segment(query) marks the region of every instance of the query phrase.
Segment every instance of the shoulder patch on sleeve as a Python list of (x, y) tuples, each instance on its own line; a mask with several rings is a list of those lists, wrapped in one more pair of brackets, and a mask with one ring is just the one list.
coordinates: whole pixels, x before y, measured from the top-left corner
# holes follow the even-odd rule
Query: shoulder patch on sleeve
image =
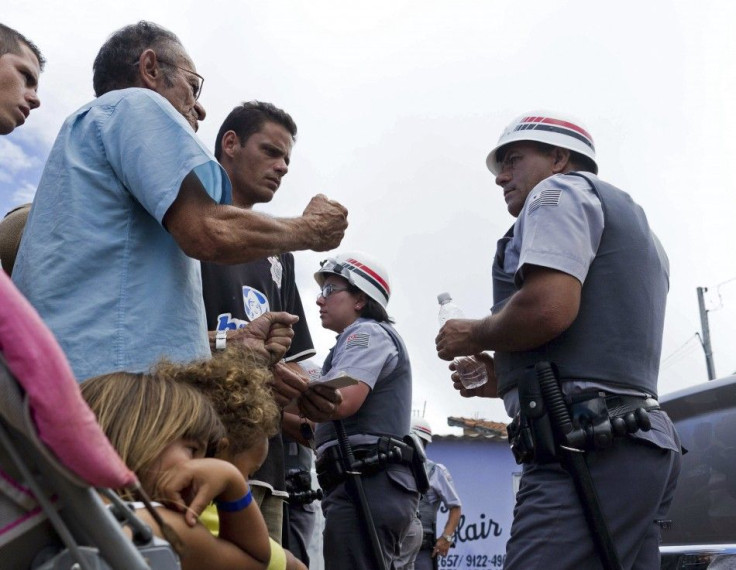
[(562, 190), (558, 188), (547, 188), (534, 193), (529, 199), (528, 213), (532, 213), (542, 206), (558, 206)]
[(369, 345), (370, 335), (366, 333), (356, 332), (349, 335), (346, 340), (346, 350), (352, 347), (359, 348), (367, 348)]

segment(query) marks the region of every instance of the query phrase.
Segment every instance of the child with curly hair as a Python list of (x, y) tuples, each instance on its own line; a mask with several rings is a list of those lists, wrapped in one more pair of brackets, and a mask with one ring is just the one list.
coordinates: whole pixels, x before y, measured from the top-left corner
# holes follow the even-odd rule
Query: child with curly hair
[[(217, 353), (209, 361), (187, 365), (172, 364), (158, 368), (160, 374), (165, 374), (174, 380), (196, 387), (209, 399), (225, 427), (226, 436), (218, 451), (218, 457), (234, 464), (247, 480), (258, 470), (265, 459), (268, 451), (268, 440), (279, 431), (281, 423), (281, 413), (271, 392), (272, 375), (266, 362), (257, 354), (245, 348), (234, 346), (223, 352)], [(275, 541), (271, 540), (271, 557), (268, 570), (307, 570), (305, 565)], [(200, 520), (215, 534), (218, 530), (218, 512), (211, 506), (205, 510)]]

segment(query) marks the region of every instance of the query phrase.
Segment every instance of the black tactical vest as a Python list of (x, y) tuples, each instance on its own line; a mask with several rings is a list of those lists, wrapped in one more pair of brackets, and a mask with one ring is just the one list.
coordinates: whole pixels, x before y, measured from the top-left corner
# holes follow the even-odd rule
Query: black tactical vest
[[(658, 240), (649, 227), (644, 211), (624, 192), (592, 175), (574, 172), (566, 176), (578, 176), (587, 180), (601, 201), (604, 218), (604, 229), (600, 244), (582, 288), (580, 309), (577, 317), (570, 327), (558, 337), (534, 350), (519, 352), (495, 352), (495, 368), (499, 383), (499, 396), (516, 386), (525, 369), (542, 360), (549, 360), (557, 364), (562, 381), (576, 380), (600, 382), (615, 387), (636, 389), (656, 396), (666, 298), (669, 286), (667, 258)], [(494, 306), (496, 311), (517, 289), (513, 276), (503, 271), (503, 257), (508, 235), (499, 242), (493, 266)]]
[[(387, 435), (400, 439), (409, 432), (411, 409), (412, 385), (411, 369), (407, 351), (402, 339), (389, 323), (378, 323), (391, 337), (398, 350), (398, 360), (395, 369), (385, 377), (378, 380), (358, 411), (353, 415), (344, 419), (343, 422), (348, 435), (360, 434)], [(319, 446), (326, 442), (337, 439), (332, 422), (318, 424), (316, 432), (316, 445)], [(322, 374), (325, 375), (332, 367), (333, 347), (323, 365)]]

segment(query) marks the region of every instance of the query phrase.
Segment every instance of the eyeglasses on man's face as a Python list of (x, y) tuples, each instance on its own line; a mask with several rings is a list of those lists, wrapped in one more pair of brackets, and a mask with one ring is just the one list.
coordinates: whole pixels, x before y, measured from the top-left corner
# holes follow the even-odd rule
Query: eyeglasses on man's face
[(191, 79), (190, 84), (195, 101), (197, 101), (201, 94), (204, 81), (204, 77), (193, 71), (189, 69), (182, 67), (164, 59), (158, 58), (159, 62), (169, 66), (174, 67), (191, 75)]
[(320, 291), (320, 296), (325, 299), (329, 298), (332, 294), (338, 292), (342, 291), (346, 291), (350, 288), (346, 287), (340, 287), (331, 283), (323, 286)]
[[(190, 74), (190, 85), (195, 102), (199, 99), (202, 91), (204, 81), (204, 77), (193, 71), (175, 64), (163, 58), (157, 57), (157, 61), (162, 64), (173, 67)], [(138, 65), (141, 60), (134, 61), (132, 65)]]

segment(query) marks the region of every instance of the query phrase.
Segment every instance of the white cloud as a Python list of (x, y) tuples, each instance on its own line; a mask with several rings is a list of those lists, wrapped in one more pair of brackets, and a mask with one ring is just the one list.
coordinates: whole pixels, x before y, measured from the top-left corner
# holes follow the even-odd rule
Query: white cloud
[(17, 173), (31, 168), (38, 164), (38, 159), (27, 153), (22, 147), (8, 139), (6, 136), (0, 139), (0, 156), (3, 160), (0, 164), (0, 180), (9, 181), (11, 176)]
[(32, 201), (35, 195), (36, 191), (36, 186), (32, 184), (26, 182), (21, 185), (21, 187), (14, 191), (11, 199), (13, 203), (18, 205), (27, 203)]

